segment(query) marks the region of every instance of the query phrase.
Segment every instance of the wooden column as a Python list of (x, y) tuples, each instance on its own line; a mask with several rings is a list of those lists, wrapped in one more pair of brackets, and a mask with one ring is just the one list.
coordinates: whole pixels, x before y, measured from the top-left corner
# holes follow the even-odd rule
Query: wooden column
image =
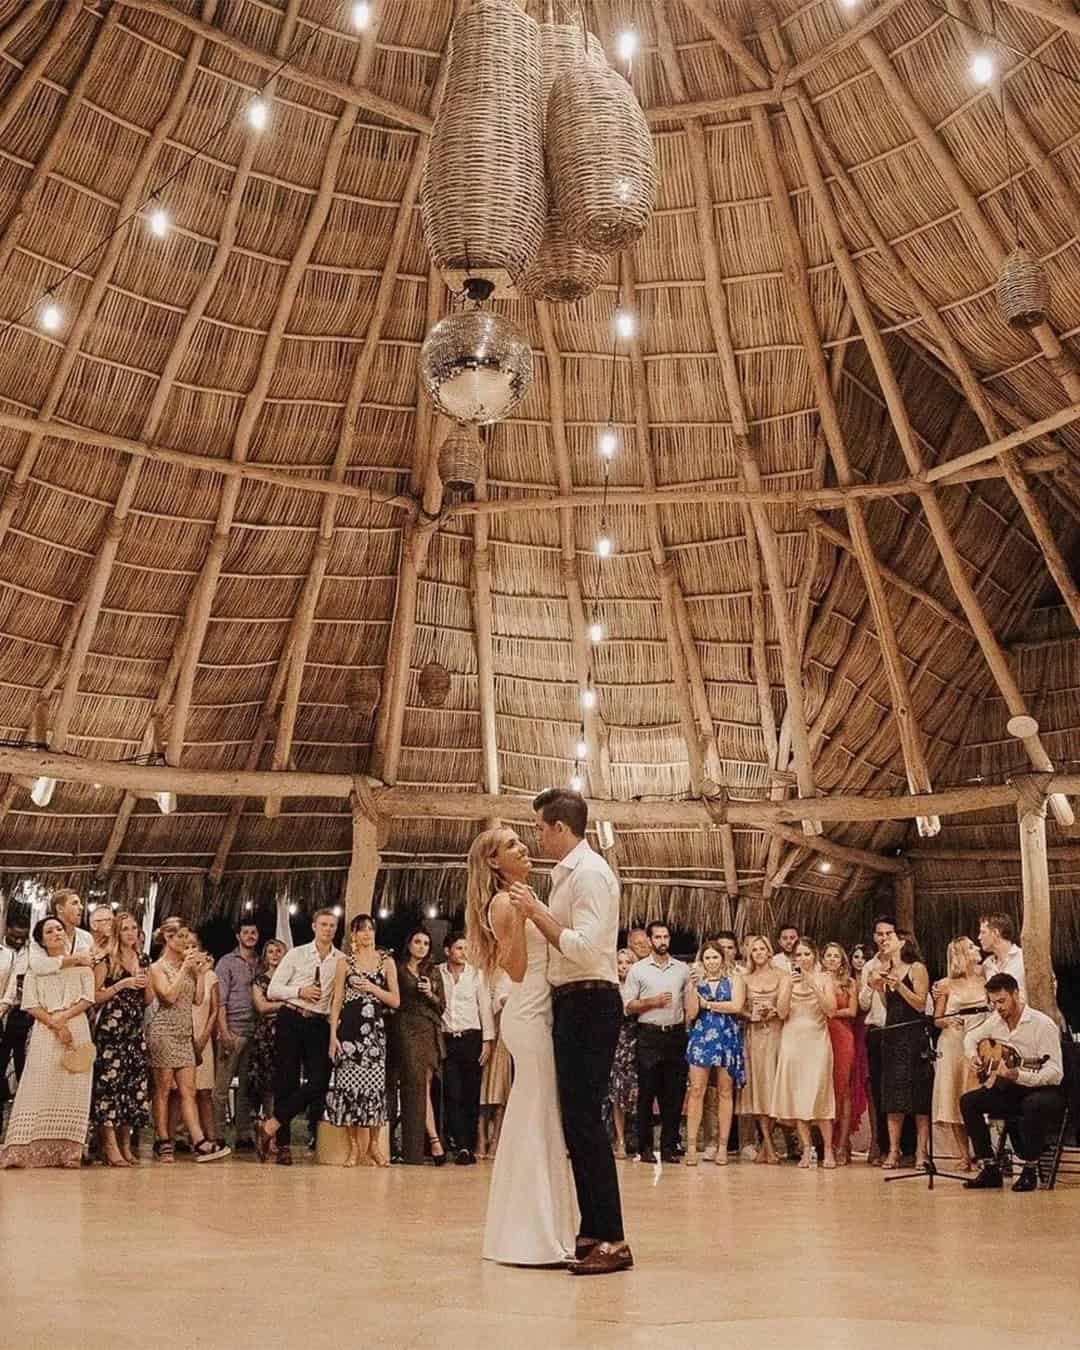
[(893, 875), (895, 923), (898, 930), (902, 931), (915, 932), (915, 885), (913, 871), (907, 870)]
[(359, 914), (371, 915), (375, 881), (379, 865), (378, 823), (370, 790), (364, 785), (361, 791), (353, 793), (350, 798), (352, 817), (352, 854), (346, 884), (344, 902), (346, 931), (352, 919)]
[(1041, 1012), (1054, 1017), (1057, 1009), (1051, 955), (1051, 924), (1046, 823), (1047, 800), (1042, 781), (1033, 775), (1012, 781), (1019, 793), (1017, 812), (1019, 826), (1023, 900), (1022, 936), (1027, 1003)]

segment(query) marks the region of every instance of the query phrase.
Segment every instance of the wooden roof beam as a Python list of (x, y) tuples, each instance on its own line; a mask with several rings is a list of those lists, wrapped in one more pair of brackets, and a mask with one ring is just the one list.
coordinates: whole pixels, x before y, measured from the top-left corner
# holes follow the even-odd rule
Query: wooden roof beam
[[(0, 135), (7, 129), (30, 97), (36, 84), (64, 43), (84, 10), (84, 0), (64, 0), (61, 11), (53, 20), (31, 58), (26, 64), (12, 86), (6, 91), (0, 110)], [(11, 23), (9, 30), (15, 26)]]
[[(713, 39), (726, 53), (747, 79), (759, 90), (769, 90), (773, 83), (771, 75), (750, 52), (735, 31), (717, 12), (712, 0), (681, 0), (683, 8), (691, 12)], [(656, 23), (667, 31), (666, 0), (656, 0), (654, 14)], [(685, 91), (678, 91), (671, 85), (673, 91), (682, 101)]]

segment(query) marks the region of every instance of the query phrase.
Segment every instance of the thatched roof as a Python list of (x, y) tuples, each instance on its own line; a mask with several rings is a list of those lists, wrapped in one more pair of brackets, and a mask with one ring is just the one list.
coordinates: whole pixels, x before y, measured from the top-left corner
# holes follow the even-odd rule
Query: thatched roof
[[(601, 600), (607, 638), (596, 650), (591, 795), (623, 799), (690, 795), (700, 765), (734, 797), (766, 796), (789, 762), (788, 695), (762, 537), (774, 539), (799, 659), (816, 790), (906, 792), (918, 739), (934, 787), (1003, 775), (1028, 761), (1004, 728), (1009, 711), (941, 558), (943, 532), (1058, 766), (1080, 757), (1080, 644), (1031, 523), (1031, 503), (1067, 565), (1078, 557), (1080, 423), (1022, 446), (996, 475), (936, 488), (937, 540), (916, 494), (884, 496), (860, 504), (886, 607), (876, 615), (848, 538), (860, 523), (833, 503), (809, 518), (798, 500), (755, 506), (722, 500), (746, 485), (748, 455), (769, 492), (898, 480), (959, 455), (1080, 400), (1073, 334), (1080, 324), (1080, 49), (1073, 14), (1032, 0), (995, 6), (1011, 133), (1006, 157), (996, 85), (976, 86), (967, 71), (986, 5), (908, 0), (848, 12), (834, 0), (778, 0), (771, 29), (759, 7), (702, 0), (554, 4), (557, 17), (581, 10), (602, 39), (631, 22), (643, 38), (632, 81), (651, 122), (661, 174), (649, 232), (592, 297), (573, 307), (497, 302), (530, 336), (535, 384), (517, 413), (485, 433), (490, 498), (545, 497), (602, 485), (596, 438), (607, 418), (615, 304), (637, 312), (640, 338), (618, 348), (614, 404), (624, 446), (612, 469), (613, 488), (685, 486), (671, 505), (612, 504), (613, 558), (597, 560), (598, 507), (446, 515), (436, 531), (394, 496), (444, 506), (432, 454), (441, 431), (416, 384), (417, 348), (449, 299), (422, 242), (416, 196), (454, 5), (451, 0), (377, 0), (368, 30), (353, 32), (343, 0), (5, 1), (0, 6), (0, 639), (0, 736), (35, 740), (35, 709), (53, 748), (110, 760), (163, 751), (183, 766), (367, 771), (404, 785), (526, 793), (569, 779), (581, 730), (575, 596)], [(231, 825), (228, 799), (182, 797), (174, 815), (114, 790), (62, 784), (44, 811), (14, 782), (3, 798), (4, 875), (107, 875), (134, 887), (155, 872), (203, 904), (216, 854), (224, 897), (290, 885), (294, 893), (336, 894), (348, 868), (351, 818), (345, 801), (285, 799), (275, 817), (249, 799)], [(788, 842), (740, 825), (725, 874), (724, 831), (620, 831), (617, 859), (633, 909), (675, 904), (688, 916), (761, 897), (778, 865), (786, 883), (769, 904), (808, 913), (839, 904), (853, 927), (883, 877), (838, 861), (827, 871)], [(475, 828), (459, 821), (394, 819), (385, 845), (386, 895), (457, 894), (462, 874), (418, 865), (460, 862)], [(952, 819), (920, 846), (911, 823), (828, 827), (832, 840), (871, 849), (1017, 848), (1009, 812)], [(1044, 259), (1053, 290), (1048, 324), (1031, 336), (1003, 324), (993, 288), (1013, 239), (1011, 181), (1027, 247)], [(916, 861), (918, 888), (938, 904), (1017, 904), (1018, 861)], [(363, 490), (332, 497), (252, 476), (206, 472), (205, 460), (329, 479)], [(109, 234), (198, 148), (206, 148), (161, 196), (173, 228), (157, 240), (142, 217)], [(413, 641), (391, 636), (403, 568), (420, 547)], [(479, 680), (477, 542), (490, 586), (491, 688)], [(252, 134), (242, 105), (299, 43), (274, 85), (268, 129)], [(452, 672), (446, 706), (423, 707), (416, 677), (433, 660)], [(61, 329), (46, 334), (29, 309), (66, 271)], [(382, 677), (381, 708), (358, 717), (349, 694), (363, 670)], [(910, 687), (910, 734), (902, 748), (894, 709), (898, 673)], [(399, 735), (388, 703), (398, 660), (408, 675)], [(812, 369), (823, 356), (837, 414), (834, 433)], [(1052, 859), (1056, 899), (1066, 897), (1080, 862)], [(898, 647), (891, 680), (878, 627), (887, 614)], [(687, 711), (704, 748), (687, 754)], [(34, 430), (42, 418), (64, 424), (63, 438)]]

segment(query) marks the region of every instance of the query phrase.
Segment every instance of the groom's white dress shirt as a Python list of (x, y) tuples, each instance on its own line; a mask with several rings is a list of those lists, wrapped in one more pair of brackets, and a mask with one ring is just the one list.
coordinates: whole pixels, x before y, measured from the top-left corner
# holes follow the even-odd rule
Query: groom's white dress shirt
[(619, 885), (614, 873), (604, 859), (583, 840), (553, 868), (549, 907), (551, 914), (563, 927), (558, 949), (551, 950), (547, 975), (553, 987), (584, 981), (605, 981), (618, 985), (617, 960), (619, 913)]

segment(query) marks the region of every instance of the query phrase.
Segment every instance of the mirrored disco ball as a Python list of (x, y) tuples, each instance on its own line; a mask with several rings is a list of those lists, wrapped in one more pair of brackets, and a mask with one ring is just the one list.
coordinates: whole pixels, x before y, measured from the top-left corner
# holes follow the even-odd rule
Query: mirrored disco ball
[(532, 357), (526, 338), (510, 320), (486, 310), (475, 309), (448, 316), (433, 326), (420, 351), (419, 376), (427, 395), (441, 412), (458, 423), (488, 424), (506, 417), (524, 399), (532, 380)]

